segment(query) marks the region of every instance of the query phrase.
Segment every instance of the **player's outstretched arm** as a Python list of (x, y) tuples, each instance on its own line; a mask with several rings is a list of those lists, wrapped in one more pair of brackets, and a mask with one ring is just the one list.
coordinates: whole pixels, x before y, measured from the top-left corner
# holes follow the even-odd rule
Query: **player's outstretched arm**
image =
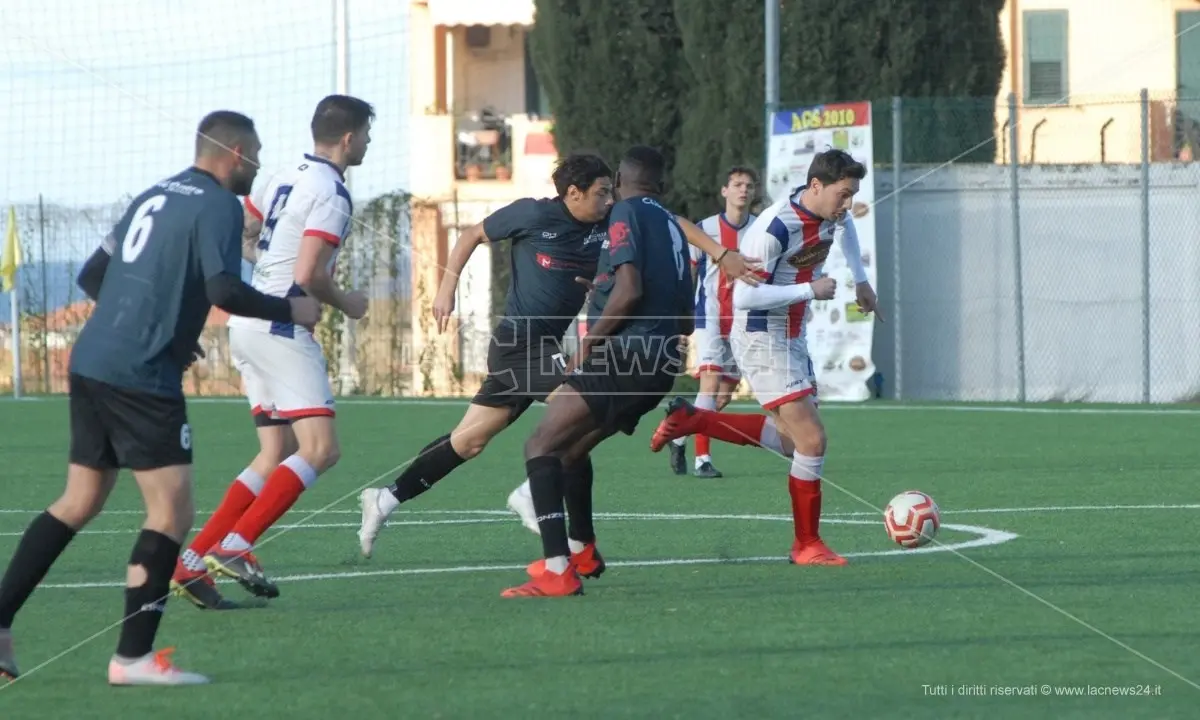
[(478, 223), (461, 232), (448, 257), (444, 276), (436, 294), (432, 309), (439, 332), (444, 332), (450, 317), (454, 310), (457, 285), (462, 272), (477, 247), (490, 241), (484, 229), (484, 223)]
[(878, 308), (878, 300), (875, 292), (870, 284), (862, 258), (861, 250), (853, 218), (847, 216), (843, 224), (843, 231), (841, 235), (841, 244), (843, 253), (854, 277), (857, 304), (864, 313), (875, 312), (880, 320), (884, 319)]
[(743, 255), (741, 250), (732, 250), (724, 247), (715, 241), (700, 228), (689, 220), (677, 215), (676, 220), (684, 232), (687, 242), (712, 258), (718, 263), (726, 275), (752, 285), (758, 285), (761, 281), (758, 273), (762, 266), (762, 258), (751, 255)]

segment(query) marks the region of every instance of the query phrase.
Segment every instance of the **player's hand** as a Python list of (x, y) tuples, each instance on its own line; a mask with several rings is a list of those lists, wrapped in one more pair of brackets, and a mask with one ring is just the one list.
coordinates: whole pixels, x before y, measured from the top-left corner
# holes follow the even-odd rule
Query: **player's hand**
[(816, 300), (830, 300), (835, 296), (837, 287), (837, 281), (829, 276), (825, 276), (812, 281), (811, 286)]
[(876, 294), (869, 282), (855, 284), (856, 297), (858, 308), (865, 314), (875, 313), (877, 317), (881, 322), (885, 322), (885, 319), (878, 309), (878, 299)]
[(762, 263), (760, 258), (745, 257), (735, 250), (725, 254), (719, 263), (723, 272), (732, 280), (740, 280), (752, 286), (758, 286), (761, 282), (761, 278), (756, 273), (762, 269)]
[(291, 309), (291, 315), (293, 323), (303, 326), (311, 331), (319, 321), (321, 316), (321, 305), (316, 299), (308, 296), (288, 298)]
[(362, 318), (366, 315), (368, 307), (368, 299), (366, 294), (360, 290), (353, 290), (345, 295), (342, 310), (348, 317), (357, 320)]
[(452, 289), (450, 293), (444, 293), (439, 291), (433, 303), (432, 311), (437, 327), (439, 333), (445, 332), (448, 326), (449, 320), (455, 309), (455, 295)]

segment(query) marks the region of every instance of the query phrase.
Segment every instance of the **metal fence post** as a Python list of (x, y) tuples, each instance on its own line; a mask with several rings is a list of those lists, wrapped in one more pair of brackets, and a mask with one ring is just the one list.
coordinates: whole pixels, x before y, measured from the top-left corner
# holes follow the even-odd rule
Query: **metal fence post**
[(892, 321), (894, 362), (894, 399), (899, 400), (903, 398), (902, 322), (901, 289), (901, 200), (903, 149), (902, 98), (895, 95), (892, 99), (892, 143), (893, 147), (892, 168), (893, 189), (891, 198), (893, 227), (893, 286)]
[(1141, 244), (1142, 321), (1143, 325), (1142, 350), (1143, 371), (1142, 384), (1143, 403), (1149, 403), (1151, 398), (1150, 279), (1150, 149), (1149, 145), (1150, 125), (1148, 90), (1144, 88), (1140, 92), (1141, 128)]
[(1017, 101), (1015, 93), (1009, 93), (1008, 100), (1010, 181), (1012, 197), (1012, 217), (1013, 251), (1016, 323), (1018, 402), (1026, 402), (1026, 383), (1023, 290), (1023, 274), (1022, 269), (1019, 188), (1019, 165), (1020, 161)]

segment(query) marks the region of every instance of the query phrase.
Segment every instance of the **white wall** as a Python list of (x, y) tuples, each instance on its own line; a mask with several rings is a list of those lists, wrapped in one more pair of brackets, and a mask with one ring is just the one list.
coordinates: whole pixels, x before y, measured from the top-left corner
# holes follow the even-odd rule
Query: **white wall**
[[(1141, 287), (1141, 196), (1138, 166), (1033, 166), (1020, 168), (1019, 205), (1023, 276), (1024, 348), (1018, 342), (1013, 217), (1008, 167), (966, 164), (939, 169), (923, 179), (929, 168), (906, 168), (900, 195), (901, 221), (899, 264), (902, 297), (898, 312), (893, 304), (896, 255), (891, 200), (880, 202), (876, 213), (882, 301), (900, 321), (900, 336), (895, 338), (895, 324), (876, 325), (876, 356), (887, 396), (896, 390), (896, 348), (899, 343), (904, 398), (1011, 401), (1018, 398), (1018, 359), (1025, 356), (1026, 400), (1138, 402), (1142, 400), (1144, 309)], [(1150, 278), (1149, 326), (1152, 402), (1171, 402), (1200, 397), (1200, 165), (1156, 165), (1151, 167)], [(876, 197), (886, 197), (892, 192), (891, 171), (883, 167), (876, 175)]]

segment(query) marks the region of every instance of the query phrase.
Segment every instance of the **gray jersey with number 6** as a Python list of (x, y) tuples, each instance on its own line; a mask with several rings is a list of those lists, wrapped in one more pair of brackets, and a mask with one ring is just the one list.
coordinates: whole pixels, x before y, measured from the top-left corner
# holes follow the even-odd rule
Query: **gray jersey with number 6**
[(240, 277), (243, 208), (235, 195), (220, 185), (212, 175), (193, 167), (154, 185), (134, 199), (103, 245), (111, 257), (94, 308), (71, 352), (70, 372), (110, 384), (165, 396), (182, 396), (182, 370), (187, 364), (212, 307), (206, 294), (206, 280), (224, 272)]

